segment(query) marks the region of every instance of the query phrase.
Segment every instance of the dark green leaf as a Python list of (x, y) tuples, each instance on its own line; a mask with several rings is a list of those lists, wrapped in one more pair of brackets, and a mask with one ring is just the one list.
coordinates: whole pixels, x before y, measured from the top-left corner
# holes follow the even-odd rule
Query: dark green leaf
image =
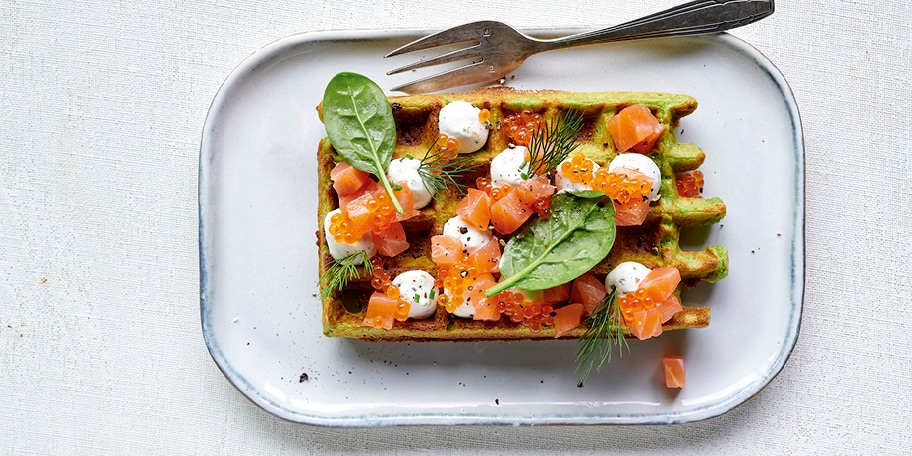
[(580, 198), (599, 198), (606, 195), (604, 192), (597, 190), (572, 190), (568, 192)]
[(396, 141), (396, 129), (391, 106), (382, 89), (375, 82), (362, 75), (343, 71), (332, 78), (325, 89), (323, 101), (323, 120), (329, 140), (342, 158), (350, 165), (357, 169), (376, 175), (398, 211), (403, 212), (386, 176), (386, 170), (391, 160)]
[(546, 220), (537, 219), (525, 227), (521, 233), (511, 238), (504, 250), (501, 265), (501, 273), (505, 280), (489, 290), (487, 295), (492, 296), (510, 287), (514, 287), (526, 290), (538, 290), (550, 288), (570, 281), (588, 271), (607, 256), (613, 246), (616, 232), (614, 207), (609, 200), (601, 198), (582, 198), (569, 194), (560, 194), (553, 197), (551, 217)]

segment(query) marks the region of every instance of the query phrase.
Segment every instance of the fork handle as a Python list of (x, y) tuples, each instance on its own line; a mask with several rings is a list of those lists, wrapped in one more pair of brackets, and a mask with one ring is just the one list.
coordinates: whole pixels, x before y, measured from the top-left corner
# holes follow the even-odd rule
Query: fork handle
[(771, 15), (774, 11), (774, 0), (697, 0), (612, 27), (595, 31), (581, 33), (553, 40), (541, 40), (549, 50), (587, 44), (638, 39), (715, 33), (746, 25)]

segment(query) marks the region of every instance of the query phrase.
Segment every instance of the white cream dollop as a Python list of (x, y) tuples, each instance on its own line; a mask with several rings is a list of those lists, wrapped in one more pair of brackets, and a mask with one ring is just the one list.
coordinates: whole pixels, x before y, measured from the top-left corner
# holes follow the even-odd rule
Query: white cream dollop
[(440, 110), (438, 127), (440, 132), (459, 141), (458, 153), (462, 154), (476, 152), (486, 143), (489, 133), (486, 125), (479, 118), (480, 109), (465, 101), (452, 101)]
[(490, 165), (491, 182), (492, 186), (497, 187), (504, 185), (516, 185), (522, 183), (524, 174), (528, 175), (528, 163), (525, 157), (527, 148), (523, 146), (516, 146), (514, 147), (509, 147), (493, 158)]
[[(469, 299), (468, 294), (464, 294), (464, 298), (462, 304), (454, 310), (453, 315), (462, 318), (473, 318), (475, 314), (475, 308), (471, 304)], [(449, 299), (454, 299), (449, 291), (445, 291)]]
[(661, 184), (661, 174), (659, 168), (648, 156), (637, 153), (622, 153), (615, 157), (608, 165), (608, 171), (611, 172), (620, 167), (636, 170), (646, 175), (652, 179), (652, 187), (648, 195), (649, 201), (655, 201), (659, 199), (659, 192)]
[(451, 236), (459, 239), (469, 255), (470, 255), (483, 246), (493, 238), (490, 230), (486, 230), (482, 231), (469, 225), (458, 215), (451, 218), (444, 224), (443, 231), (443, 235)]
[(641, 282), (651, 270), (640, 263), (631, 261), (618, 264), (606, 277), (605, 282), (606, 289), (610, 292), (616, 288), (619, 296), (635, 291)]
[(409, 157), (405, 157), (397, 159), (391, 160), (386, 173), (388, 178), (391, 182), (400, 183), (404, 182), (408, 187), (414, 200), (415, 209), (420, 209), (428, 205), (434, 196), (434, 192), (427, 185), (419, 172), (419, 168), (421, 164), (421, 160)]
[[(369, 232), (362, 236), (359, 240), (352, 244), (336, 241), (334, 237), (329, 231), (331, 224), (331, 218), (334, 214), (341, 213), (341, 209), (335, 209), (327, 214), (324, 220), (324, 233), (328, 249), (333, 258), (337, 259), (341, 259), (361, 251), (365, 251), (369, 258), (376, 253), (376, 247), (372, 239), (372, 234)], [(357, 265), (362, 263), (362, 258), (357, 258), (352, 264)]]
[[(560, 164), (556, 169), (554, 181), (554, 184), (557, 189), (557, 193), (564, 193), (574, 191), (581, 191), (592, 190), (591, 185), (584, 183), (571, 181), (563, 172)], [(591, 160), (587, 159), (591, 167), (590, 170), (594, 176), (596, 170), (600, 168), (598, 164)], [(560, 163), (572, 161), (569, 157)]]
[(435, 313), (437, 306), (437, 298), (438, 291), (434, 284), (435, 280), (431, 274), (423, 270), (410, 270), (399, 274), (391, 282), (398, 287), (400, 292), (400, 298), (410, 303), (408, 318), (421, 319), (427, 318)]

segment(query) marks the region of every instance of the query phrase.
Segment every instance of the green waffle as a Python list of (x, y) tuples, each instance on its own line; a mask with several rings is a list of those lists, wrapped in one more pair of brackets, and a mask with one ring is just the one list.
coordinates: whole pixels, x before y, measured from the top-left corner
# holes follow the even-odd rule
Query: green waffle
[[(397, 145), (393, 157), (411, 156), (422, 157), (438, 137), (438, 113), (447, 102), (463, 100), (490, 111), (491, 130), (486, 145), (471, 157), (479, 166), (475, 172), (463, 176), (466, 185), (473, 185), (477, 177), (487, 175), (491, 159), (507, 147), (510, 141), (498, 127), (500, 119), (526, 109), (542, 114), (545, 122), (571, 109), (584, 113), (584, 125), (578, 137), (578, 151), (604, 166), (617, 154), (606, 125), (608, 120), (626, 106), (641, 104), (650, 108), (666, 129), (649, 155), (658, 165), (662, 176), (660, 201), (652, 204), (644, 225), (633, 227), (618, 227), (616, 242), (609, 255), (591, 271), (601, 279), (616, 265), (625, 261), (637, 261), (650, 268), (672, 266), (681, 271), (682, 283), (678, 288), (704, 281), (714, 282), (727, 276), (728, 252), (723, 246), (711, 246), (699, 251), (682, 250), (679, 245), (681, 228), (718, 223), (725, 215), (726, 207), (720, 198), (691, 198), (678, 196), (674, 173), (698, 169), (706, 155), (697, 145), (677, 143), (675, 129), (680, 119), (696, 110), (697, 100), (685, 95), (645, 92), (603, 92), (519, 91), (501, 87), (464, 93), (390, 97), (397, 128)], [(477, 321), (455, 317), (440, 306), (430, 319), (397, 321), (389, 331), (362, 325), (368, 300), (373, 291), (368, 275), (349, 283), (344, 291), (322, 299), (323, 330), (326, 336), (388, 341), (487, 340), (547, 339), (555, 337), (553, 328), (547, 326), (537, 333), (504, 317), (498, 322)], [(430, 238), (442, 232), (444, 222), (455, 215), (459, 194), (450, 194), (435, 200), (417, 216), (403, 223), (411, 248), (394, 258), (384, 258), (384, 268), (394, 274), (420, 268), (436, 275), (436, 267), (430, 258)], [(332, 187), (330, 171), (340, 159), (327, 138), (318, 147), (318, 218), (321, 227), (317, 231), (320, 273), (326, 271), (332, 260), (325, 243), (322, 222), (326, 214), (338, 207), (338, 199)], [(662, 326), (664, 330), (706, 327), (710, 320), (709, 308), (688, 306), (683, 302), (685, 308)], [(586, 329), (582, 325), (563, 338), (579, 338)]]

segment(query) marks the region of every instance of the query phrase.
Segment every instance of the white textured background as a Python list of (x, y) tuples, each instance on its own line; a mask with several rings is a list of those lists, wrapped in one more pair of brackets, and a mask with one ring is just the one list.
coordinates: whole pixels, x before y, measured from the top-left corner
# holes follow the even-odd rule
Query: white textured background
[(322, 454), (331, 452), (511, 454), (596, 453), (767, 454), (912, 454), (912, 120), (912, 6), (906, 1), (848, 0), (779, 1), (774, 16), (732, 33), (754, 45), (778, 66), (792, 87), (802, 115), (806, 145), (807, 285), (801, 336), (783, 372), (758, 396), (723, 416), (699, 423), (658, 427), (414, 427), (367, 429), (320, 428), (283, 422), (251, 404), (227, 382), (209, 356), (200, 331), (199, 304), (197, 182), (199, 140), (209, 103), (232, 68), (260, 47), (292, 33), (339, 28), (442, 28), (478, 19), (500, 19), (517, 26), (610, 25), (677, 4), (679, 0), (575, 0), (570, 8), (553, 1), (515, 2), (464, 0), (452, 6), (438, 0), (317, 1), (45, 1), (0, 0), (0, 454)]

